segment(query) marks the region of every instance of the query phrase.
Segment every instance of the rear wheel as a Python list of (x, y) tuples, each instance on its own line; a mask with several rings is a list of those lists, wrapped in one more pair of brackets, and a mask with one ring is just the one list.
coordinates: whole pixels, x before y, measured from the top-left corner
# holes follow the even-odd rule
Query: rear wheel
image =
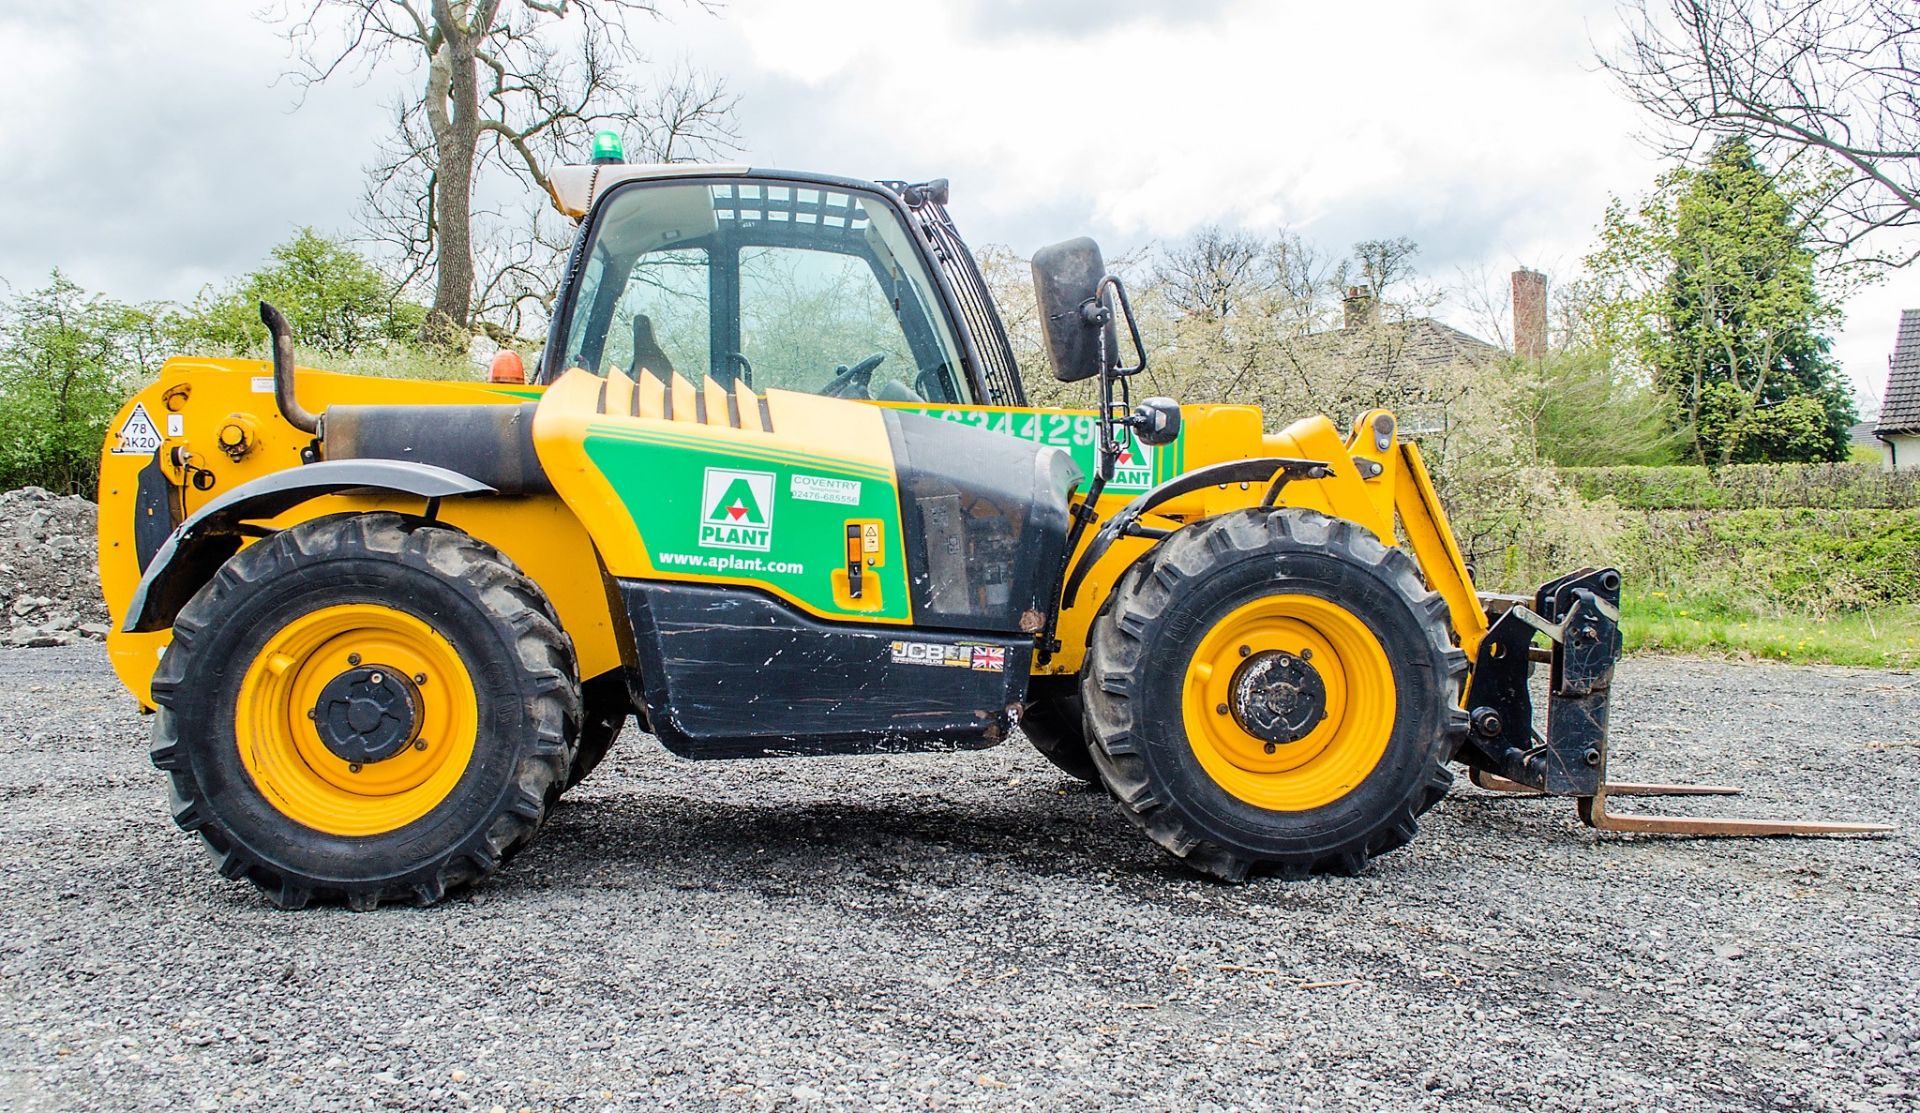
[(321, 518), (280, 532), (241, 551), (183, 608), (155, 678), (154, 764), (170, 775), (176, 823), (204, 839), (225, 877), (251, 880), (284, 907), (298, 907), (319, 896), (367, 909), (391, 898), (431, 903), (453, 889), (488, 875), (534, 836), (565, 776), (581, 712), (570, 643), (552, 621), (544, 596), (502, 554), (466, 535), (387, 512)]
[(1022, 731), (1037, 750), (1060, 770), (1081, 781), (1097, 784), (1099, 775), (1091, 754), (1085, 727), (1077, 677), (1036, 677), (1030, 683), (1029, 700), (1022, 712), (1020, 723)]
[(1444, 795), (1452, 780), (1446, 766), (1466, 729), (1459, 701), (1466, 657), (1451, 645), (1446, 604), (1423, 585), (1411, 560), (1354, 523), (1303, 510), (1238, 511), (1180, 531), (1129, 571), (1095, 625), (1082, 687), (1099, 774), (1128, 817), (1164, 848), (1197, 870), (1231, 881), (1265, 869), (1296, 877), (1317, 870), (1350, 873), (1415, 836), (1418, 816)]

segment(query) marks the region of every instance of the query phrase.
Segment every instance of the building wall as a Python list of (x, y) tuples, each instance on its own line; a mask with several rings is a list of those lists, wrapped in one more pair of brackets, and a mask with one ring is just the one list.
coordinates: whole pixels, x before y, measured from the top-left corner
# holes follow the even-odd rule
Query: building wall
[(1890, 469), (1897, 468), (1902, 470), (1920, 468), (1920, 435), (1908, 434), (1885, 434), (1881, 436), (1883, 465)]

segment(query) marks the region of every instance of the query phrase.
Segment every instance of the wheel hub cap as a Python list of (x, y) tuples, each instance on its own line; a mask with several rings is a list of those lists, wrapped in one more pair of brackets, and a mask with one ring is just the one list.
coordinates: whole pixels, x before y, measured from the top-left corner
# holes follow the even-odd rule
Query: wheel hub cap
[(1326, 686), (1310, 662), (1302, 656), (1280, 651), (1265, 651), (1247, 658), (1236, 672), (1231, 683), (1230, 711), (1242, 730), (1271, 746), (1293, 743), (1307, 736), (1328, 715)]
[(411, 681), (391, 668), (376, 665), (352, 668), (337, 675), (323, 687), (313, 711), (314, 728), (330, 753), (349, 763), (363, 765), (385, 760), (405, 750), (419, 736), (421, 721), (420, 694)]

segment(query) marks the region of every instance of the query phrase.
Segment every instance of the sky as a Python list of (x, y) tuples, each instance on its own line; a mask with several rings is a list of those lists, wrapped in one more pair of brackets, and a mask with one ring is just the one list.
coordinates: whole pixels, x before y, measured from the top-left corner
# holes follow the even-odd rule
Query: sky
[[(1614, 0), (1470, 0), (1329, 5), (1256, 0), (730, 0), (713, 11), (662, 0), (665, 21), (636, 21), (629, 30), (654, 65), (689, 64), (723, 77), (737, 97), (742, 162), (871, 178), (950, 178), (955, 219), (973, 243), (1003, 243), (1025, 254), (1046, 243), (1088, 233), (1116, 256), (1214, 224), (1264, 233), (1287, 227), (1336, 252), (1364, 238), (1413, 237), (1422, 274), (1439, 285), (1525, 266), (1569, 277), (1587, 249), (1608, 198), (1647, 190), (1662, 163), (1636, 134), (1646, 127), (1592, 60), (1617, 32)], [(385, 104), (418, 77), (398, 72), (344, 80), (304, 93), (282, 78), (290, 56), (274, 25), (253, 15), (269, 0), (0, 0), (0, 212), (0, 279), (31, 289), (56, 265), (85, 286), (124, 300), (182, 299), (255, 267), (299, 226), (355, 235), (365, 168), (390, 117)], [(1920, 277), (1907, 273), (1850, 297), (1833, 349), (1869, 413), (1878, 403), (1899, 309), (1920, 305)], [(1475, 332), (1475, 318), (1458, 303), (1438, 315)]]

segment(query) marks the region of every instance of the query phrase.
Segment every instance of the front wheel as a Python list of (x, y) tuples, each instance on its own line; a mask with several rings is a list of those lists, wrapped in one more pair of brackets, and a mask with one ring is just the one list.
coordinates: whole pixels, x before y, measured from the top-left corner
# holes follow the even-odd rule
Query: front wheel
[(534, 836), (566, 776), (582, 711), (572, 651), (540, 590), (497, 551), (461, 533), (390, 513), (344, 514), (302, 523), (249, 546), (228, 561), (182, 610), (154, 679), (153, 763), (170, 776), (176, 824), (204, 840), (224, 876), (256, 883), (284, 908), (333, 897), (361, 910), (395, 898), (427, 903), (489, 874)]
[(1095, 765), (1125, 814), (1162, 847), (1202, 873), (1233, 881), (1263, 870), (1299, 877), (1314, 871), (1352, 873), (1415, 836), (1418, 817), (1444, 795), (1452, 780), (1447, 765), (1466, 729), (1459, 701), (1467, 661), (1451, 644), (1446, 604), (1424, 586), (1411, 560), (1354, 523), (1306, 510), (1237, 511), (1179, 531), (1130, 570), (1094, 627), (1082, 688)]

